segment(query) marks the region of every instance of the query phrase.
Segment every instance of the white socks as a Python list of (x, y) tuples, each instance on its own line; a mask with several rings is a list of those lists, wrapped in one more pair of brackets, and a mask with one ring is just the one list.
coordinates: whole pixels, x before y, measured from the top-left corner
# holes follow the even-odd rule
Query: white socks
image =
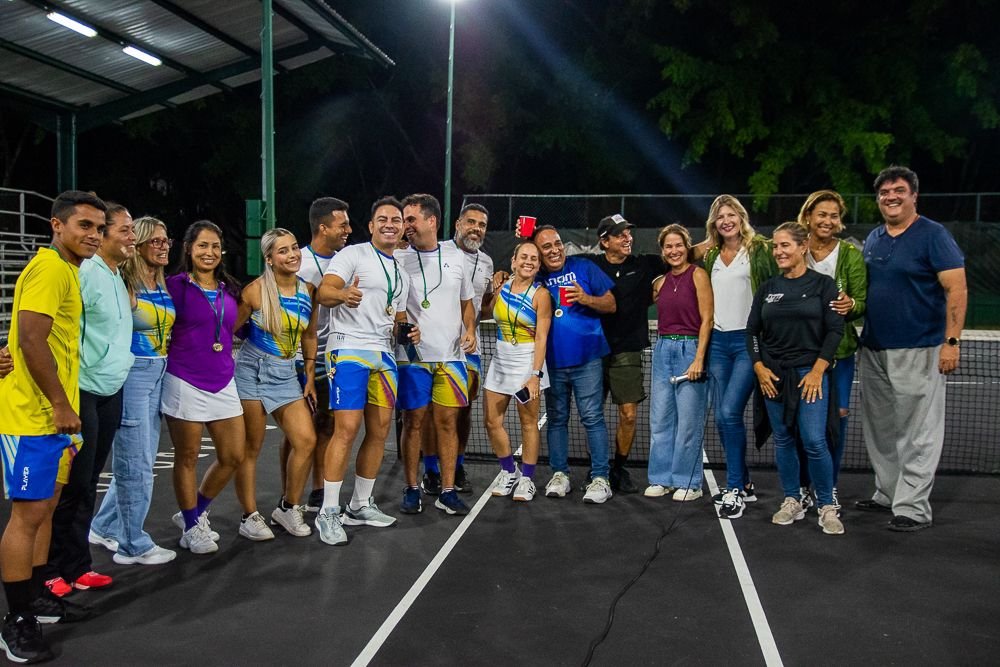
[(332, 482), (324, 479), (324, 492), (323, 509), (327, 508), (338, 507), (340, 506), (340, 493), (343, 481)]
[(350, 502), (350, 509), (357, 510), (368, 505), (370, 499), (373, 495), (373, 490), (376, 479), (367, 479), (356, 475), (354, 490), (352, 498)]

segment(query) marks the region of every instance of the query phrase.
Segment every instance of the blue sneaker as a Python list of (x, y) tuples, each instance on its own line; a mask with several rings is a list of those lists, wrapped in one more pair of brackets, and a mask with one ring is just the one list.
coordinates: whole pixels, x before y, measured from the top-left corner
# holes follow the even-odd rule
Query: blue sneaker
[(422, 512), (421, 490), (418, 486), (417, 488), (405, 487), (403, 495), (403, 499), (400, 505), (400, 511), (405, 514), (416, 514)]
[(470, 511), (469, 507), (462, 501), (455, 490), (450, 490), (441, 493), (435, 502), (434, 506), (438, 509), (443, 511), (450, 515), (467, 515)]

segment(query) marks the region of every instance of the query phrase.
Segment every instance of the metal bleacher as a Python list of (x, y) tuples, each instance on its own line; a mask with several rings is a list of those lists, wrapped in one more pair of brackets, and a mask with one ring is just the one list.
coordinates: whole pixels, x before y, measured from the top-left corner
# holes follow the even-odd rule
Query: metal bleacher
[(4, 188), (0, 188), (0, 337), (6, 337), (10, 322), (15, 283), (23, 268), (38, 249), (49, 243), (50, 235), (46, 233), (49, 227), (48, 211), (53, 199), (37, 192)]

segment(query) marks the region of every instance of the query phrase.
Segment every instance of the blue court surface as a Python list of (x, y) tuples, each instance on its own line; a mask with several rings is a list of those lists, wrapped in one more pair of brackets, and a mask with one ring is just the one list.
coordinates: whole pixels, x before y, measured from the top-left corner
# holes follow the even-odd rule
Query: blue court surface
[[(375, 492), (378, 505), (400, 520), (391, 528), (348, 527), (349, 545), (331, 548), (312, 537), (295, 539), (277, 530), (276, 540), (254, 544), (238, 536), (239, 509), (231, 485), (212, 506), (212, 526), (222, 534), (219, 553), (200, 557), (181, 550), (173, 563), (152, 567), (115, 565), (108, 550), (93, 546), (95, 569), (116, 578), (109, 590), (74, 592), (69, 600), (95, 607), (100, 615), (81, 624), (44, 626), (64, 665), (536, 665), (686, 665), (736, 663), (744, 665), (995, 664), (1000, 653), (1000, 529), (1000, 477), (940, 476), (934, 490), (935, 527), (903, 535), (884, 529), (888, 516), (854, 512), (852, 502), (871, 493), (869, 473), (844, 473), (840, 486), (846, 535), (823, 536), (813, 512), (790, 527), (773, 526), (769, 519), (780, 503), (773, 470), (754, 471), (760, 499), (736, 522), (717, 519), (708, 492), (723, 472), (707, 470), (706, 497), (692, 503), (618, 495), (602, 506), (584, 505), (580, 486), (587, 471), (574, 467), (574, 492), (564, 500), (539, 497), (526, 505), (487, 494), (497, 466), (488, 461), (466, 463), (476, 491), (465, 499), (475, 509), (467, 518), (450, 517), (433, 508), (433, 497), (424, 496), (424, 513), (412, 517), (398, 513), (403, 473), (391, 444)], [(160, 545), (175, 548), (179, 532), (169, 522), (175, 506), (170, 479), (170, 440), (164, 436), (148, 529)], [(277, 432), (271, 430), (260, 460), (258, 500), (266, 517), (278, 499)], [(541, 465), (535, 479), (541, 489), (550, 473)], [(636, 468), (632, 478), (644, 487), (645, 470)], [(353, 483), (349, 473), (343, 497), (348, 498)]]

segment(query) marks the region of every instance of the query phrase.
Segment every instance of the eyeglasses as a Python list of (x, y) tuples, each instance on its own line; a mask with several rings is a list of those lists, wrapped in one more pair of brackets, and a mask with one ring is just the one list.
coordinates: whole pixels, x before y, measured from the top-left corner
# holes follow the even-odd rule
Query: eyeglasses
[(173, 240), (168, 238), (152, 238), (145, 242), (155, 248), (171, 248), (173, 244)]

